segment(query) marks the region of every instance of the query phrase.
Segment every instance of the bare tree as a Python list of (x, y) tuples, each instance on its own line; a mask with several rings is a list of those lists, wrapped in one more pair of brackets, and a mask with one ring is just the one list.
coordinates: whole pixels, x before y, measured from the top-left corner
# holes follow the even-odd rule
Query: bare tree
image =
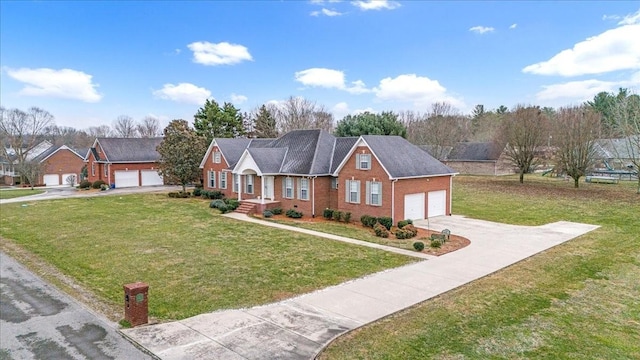
[(70, 127), (53, 125), (47, 127), (43, 133), (43, 137), (50, 141), (56, 146), (65, 145), (79, 147), (86, 147), (90, 145), (92, 140), (88, 134), (84, 131), (75, 129), (76, 128)]
[(107, 137), (111, 136), (113, 132), (112, 132), (111, 128), (107, 125), (103, 125), (99, 126), (89, 127), (86, 131), (90, 137), (94, 139), (100, 137)]
[(556, 112), (554, 124), (555, 142), (558, 148), (557, 153), (558, 162), (561, 167), (574, 181), (574, 187), (579, 188), (579, 178), (585, 175), (595, 162), (596, 152), (596, 142), (600, 134), (601, 122), (599, 114), (591, 109), (586, 107), (568, 107), (561, 108)]
[(42, 173), (43, 167), (39, 161), (35, 160), (26, 160), (17, 165), (17, 171), (27, 180), (30, 185), (31, 189), (33, 189)]
[(433, 103), (430, 112), (424, 115), (418, 113), (406, 112), (402, 113), (401, 117), (405, 119), (405, 125), (407, 129), (407, 140), (418, 145), (429, 145), (431, 148), (431, 155), (440, 160), (444, 160), (449, 150), (457, 143), (465, 139), (469, 133), (469, 119), (463, 115), (454, 107), (451, 104), (444, 102)]
[(137, 129), (134, 120), (129, 116), (125, 115), (121, 115), (114, 121), (113, 128), (114, 132), (117, 137), (132, 138), (137, 136)]
[(622, 138), (612, 141), (622, 142), (623, 146), (615, 146), (615, 144), (611, 144), (610, 148), (614, 151), (615, 155), (618, 159), (623, 159), (629, 161), (628, 167), (635, 172), (638, 179), (638, 184), (637, 193), (640, 194), (640, 96), (636, 94), (632, 94), (617, 100), (610, 112), (615, 132), (621, 134)]
[(141, 122), (136, 125), (137, 133), (140, 137), (147, 138), (156, 137), (161, 135), (160, 123), (158, 119), (152, 116), (145, 116), (141, 121)]
[(2, 153), (7, 159), (14, 157), (17, 164), (17, 168), (21, 175), (27, 177), (22, 171), (26, 171), (32, 168), (25, 165), (28, 153), (39, 143), (39, 138), (41, 138), (46, 128), (53, 124), (54, 116), (47, 111), (37, 107), (30, 107), (26, 113), (19, 109), (13, 109), (7, 110), (3, 108), (1, 112), (0, 123), (0, 138), (3, 142)]
[(524, 180), (524, 174), (533, 171), (536, 164), (536, 152), (538, 148), (546, 143), (547, 137), (548, 119), (538, 106), (526, 106), (518, 105), (514, 110), (509, 113), (503, 121), (500, 136), (501, 142), (506, 144), (505, 151), (507, 156), (515, 167), (519, 170), (519, 180), (522, 184)]
[(294, 97), (292, 96), (284, 102), (278, 105), (276, 109), (275, 116), (278, 129), (281, 134), (292, 130), (301, 129), (322, 129), (331, 132), (334, 127), (332, 114), (327, 111), (324, 106), (318, 105), (314, 102), (300, 97)]

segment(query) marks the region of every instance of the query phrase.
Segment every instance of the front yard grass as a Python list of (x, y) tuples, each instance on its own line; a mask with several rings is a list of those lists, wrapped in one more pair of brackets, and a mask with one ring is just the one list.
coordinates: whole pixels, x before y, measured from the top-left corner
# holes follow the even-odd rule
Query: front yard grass
[(14, 198), (27, 196), (40, 194), (44, 193), (44, 190), (28, 189), (6, 189), (4, 190), (0, 190), (0, 199), (10, 199)]
[(514, 177), (455, 177), (453, 211), (470, 217), (516, 224), (537, 225), (562, 220), (598, 224), (601, 228), (501, 271), (355, 331), (337, 340), (322, 354), (321, 359), (639, 359), (640, 357), (640, 195), (635, 194), (635, 182), (622, 182), (618, 185), (580, 183), (581, 189), (573, 189), (568, 182), (531, 175), (526, 177), (523, 185)]
[(150, 284), (149, 316), (159, 320), (179, 319), (220, 309), (244, 307), (272, 302), (339, 283), (374, 272), (411, 263), (416, 259), (382, 251), (238, 221), (220, 216), (217, 210), (208, 209), (208, 202), (197, 199), (169, 199), (165, 193), (26, 202), (27, 206), (16, 204), (3, 204), (0, 228), (3, 249), (11, 254), (16, 244), (59, 270), (96, 295), (112, 313), (122, 316), (123, 284), (140, 281)]

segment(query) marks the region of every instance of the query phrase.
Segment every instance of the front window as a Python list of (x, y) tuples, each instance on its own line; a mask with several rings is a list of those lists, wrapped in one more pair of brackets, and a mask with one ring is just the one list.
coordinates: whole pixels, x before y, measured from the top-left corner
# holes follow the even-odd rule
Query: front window
[(308, 191), (309, 184), (309, 180), (306, 178), (300, 178), (299, 181), (299, 199), (304, 200), (308, 200), (309, 198), (309, 189)]
[(208, 173), (208, 183), (210, 188), (215, 188), (216, 186), (216, 182), (215, 171), (211, 170)]
[(346, 183), (346, 202), (353, 203), (360, 203), (360, 181), (358, 180), (347, 180)]
[(332, 177), (331, 180), (331, 189), (338, 189), (338, 178), (334, 177)]
[(104, 164), (104, 177), (107, 178), (108, 176), (108, 164)]
[(213, 160), (214, 163), (221, 163), (221, 153), (219, 151), (215, 151), (214, 153)]
[(381, 194), (382, 188), (382, 184), (381, 182), (377, 182), (371, 181), (373, 182), (367, 182), (368, 191), (368, 204), (372, 205), (381, 206), (382, 204), (382, 198)]
[(226, 189), (227, 187), (227, 172), (221, 171), (220, 174), (220, 182), (219, 182), (221, 190), (222, 189)]
[(371, 155), (369, 154), (358, 154), (356, 161), (357, 163), (357, 169), (365, 170), (369, 170), (371, 167)]
[(91, 176), (95, 176), (95, 163), (91, 163)]
[(237, 174), (233, 174), (233, 192), (238, 192), (238, 187), (239, 175)]
[(254, 176), (252, 175), (246, 175), (245, 186), (245, 192), (248, 194), (253, 194), (254, 192)]
[(284, 197), (289, 199), (293, 198), (293, 178), (287, 177), (285, 179), (284, 189), (285, 189), (284, 193)]

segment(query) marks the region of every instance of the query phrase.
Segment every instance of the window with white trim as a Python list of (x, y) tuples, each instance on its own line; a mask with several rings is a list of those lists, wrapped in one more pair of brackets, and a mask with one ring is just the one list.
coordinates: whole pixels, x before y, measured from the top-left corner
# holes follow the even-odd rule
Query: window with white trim
[(298, 185), (298, 198), (302, 200), (309, 200), (309, 179), (305, 178), (299, 178)]
[(338, 178), (336, 177), (332, 177), (331, 180), (331, 189), (338, 189)]
[(104, 175), (105, 179), (108, 178), (108, 164), (105, 163), (104, 166)]
[(95, 163), (92, 162), (91, 165), (91, 176), (95, 176)]
[(239, 184), (238, 186), (239, 179), (239, 175), (237, 174), (233, 174), (233, 189), (232, 191), (237, 193), (238, 192)]
[(382, 183), (374, 181), (366, 181), (367, 200), (366, 204), (370, 205), (381, 206), (382, 204)]
[(249, 194), (253, 194), (254, 192), (254, 175), (250, 174), (245, 176), (245, 193)]
[(211, 170), (209, 171), (208, 172), (208, 186), (211, 188), (215, 188), (216, 186), (216, 178), (215, 171)]
[(345, 198), (346, 202), (351, 203), (360, 203), (360, 181), (358, 180), (346, 180), (345, 193)]
[(371, 168), (371, 154), (356, 154), (356, 169), (365, 170), (370, 170)]
[(215, 151), (213, 155), (213, 162), (216, 163), (221, 163), (221, 153), (219, 151)]
[(285, 198), (292, 199), (293, 197), (293, 178), (289, 177), (285, 177), (287, 178), (284, 178), (283, 187), (283, 197)]
[(219, 174), (220, 180), (219, 178), (219, 183), (220, 189), (227, 189), (227, 172), (223, 171), (222, 170)]

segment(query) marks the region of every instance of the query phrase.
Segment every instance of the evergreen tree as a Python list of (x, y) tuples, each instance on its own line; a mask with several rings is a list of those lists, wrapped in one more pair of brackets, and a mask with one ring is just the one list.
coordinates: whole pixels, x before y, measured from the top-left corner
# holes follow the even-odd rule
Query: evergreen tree
[(405, 125), (399, 121), (397, 115), (392, 112), (384, 112), (377, 114), (367, 112), (355, 115), (348, 115), (338, 122), (334, 135), (341, 137), (367, 135), (394, 135), (406, 137), (407, 131)]
[(264, 103), (259, 109), (257, 113), (254, 117), (254, 136), (258, 138), (276, 138), (278, 135), (276, 124), (276, 120), (274, 116)]
[(180, 184), (185, 192), (187, 184), (200, 180), (202, 172), (199, 166), (206, 150), (207, 145), (202, 137), (196, 134), (196, 132), (191, 128), (186, 120), (172, 120), (164, 130), (164, 137), (157, 150), (160, 155), (160, 160), (158, 166), (161, 174), (166, 180)]
[(242, 113), (233, 104), (225, 102), (221, 108), (215, 100), (207, 99), (203, 107), (200, 108), (194, 116), (194, 124), (196, 133), (200, 136), (204, 138), (208, 145), (214, 137), (223, 138), (230, 138), (241, 137), (246, 135)]

